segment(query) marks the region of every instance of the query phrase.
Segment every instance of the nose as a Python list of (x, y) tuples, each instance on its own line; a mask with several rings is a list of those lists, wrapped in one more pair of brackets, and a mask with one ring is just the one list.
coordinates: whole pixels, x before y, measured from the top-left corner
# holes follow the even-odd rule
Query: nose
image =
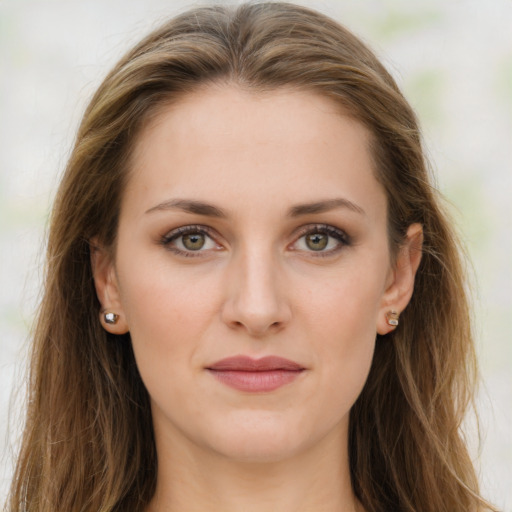
[(253, 251), (240, 256), (230, 264), (226, 286), (226, 295), (221, 314), (223, 322), (233, 329), (244, 330), (253, 337), (260, 337), (282, 330), (289, 322), (291, 318), (291, 311), (279, 266), (271, 254), (264, 254)]

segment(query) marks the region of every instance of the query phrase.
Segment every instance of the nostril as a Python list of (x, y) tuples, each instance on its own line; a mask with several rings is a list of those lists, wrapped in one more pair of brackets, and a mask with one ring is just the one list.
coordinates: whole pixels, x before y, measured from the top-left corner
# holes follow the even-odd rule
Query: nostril
[[(228, 298), (222, 306), (221, 313), (221, 321), (231, 328), (240, 331), (244, 329), (253, 336), (261, 336), (267, 333), (276, 333), (285, 327), (290, 319), (291, 314), (288, 305), (284, 299), (275, 297), (267, 297), (260, 293), (243, 293), (239, 292)], [(254, 286), (250, 289), (254, 292)]]

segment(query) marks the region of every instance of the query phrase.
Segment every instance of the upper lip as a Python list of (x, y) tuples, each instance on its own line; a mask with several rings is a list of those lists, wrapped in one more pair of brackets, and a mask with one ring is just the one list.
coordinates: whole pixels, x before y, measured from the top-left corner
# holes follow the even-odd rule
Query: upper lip
[(262, 371), (282, 370), (295, 371), (304, 370), (305, 368), (301, 365), (293, 361), (277, 356), (272, 355), (263, 357), (259, 359), (254, 359), (247, 356), (240, 355), (240, 356), (229, 357), (218, 361), (212, 365), (208, 366), (207, 369), (221, 371), (251, 371), (255, 372)]

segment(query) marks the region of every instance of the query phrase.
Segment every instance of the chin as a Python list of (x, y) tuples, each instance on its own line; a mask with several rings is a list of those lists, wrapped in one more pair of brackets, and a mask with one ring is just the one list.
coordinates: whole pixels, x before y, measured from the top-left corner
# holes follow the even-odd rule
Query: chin
[(218, 454), (235, 461), (250, 463), (273, 463), (285, 460), (296, 455), (307, 448), (315, 442), (315, 433), (306, 428), (300, 428), (290, 422), (283, 421), (282, 416), (278, 413), (279, 417), (266, 413), (265, 415), (257, 414), (245, 415), (243, 419), (229, 421), (229, 425), (223, 424), (216, 425), (208, 431), (208, 437), (205, 441), (209, 448)]
[(276, 463), (290, 458), (300, 452), (301, 443), (295, 443), (274, 434), (273, 440), (266, 436), (256, 435), (249, 435), (239, 439), (226, 439), (226, 442), (217, 444), (211, 448), (215, 450), (217, 454), (235, 462), (258, 464), (259, 463)]

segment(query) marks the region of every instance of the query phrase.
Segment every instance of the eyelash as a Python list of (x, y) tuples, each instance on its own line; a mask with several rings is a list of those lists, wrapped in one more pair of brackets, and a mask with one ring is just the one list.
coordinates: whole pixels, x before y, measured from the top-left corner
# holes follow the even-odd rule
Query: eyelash
[(172, 243), (181, 237), (188, 234), (197, 234), (197, 233), (205, 235), (212, 240), (215, 238), (212, 236), (213, 230), (207, 226), (199, 225), (188, 225), (177, 228), (173, 230), (162, 238), (161, 243), (164, 247), (178, 255), (188, 257), (201, 257), (201, 250), (195, 251), (190, 250), (186, 251), (180, 249), (172, 245)]
[(317, 251), (311, 250), (307, 252), (312, 254), (315, 257), (328, 257), (336, 254), (345, 247), (351, 245), (351, 239), (344, 231), (327, 224), (316, 224), (312, 225), (309, 225), (302, 228), (298, 231), (295, 244), (305, 236), (313, 234), (325, 234), (339, 242), (336, 248), (325, 251)]
[[(338, 245), (333, 249), (326, 251), (313, 251), (315, 250), (305, 251), (316, 257), (327, 257), (336, 254), (346, 246), (351, 246), (351, 238), (342, 230), (326, 224), (315, 224), (306, 226), (300, 229), (296, 234), (295, 244), (305, 236), (319, 233), (327, 235), (337, 241)], [(190, 225), (177, 228), (162, 237), (161, 244), (167, 249), (178, 255), (186, 257), (201, 257), (204, 251), (182, 250), (171, 244), (181, 237), (188, 234), (202, 234), (206, 236), (216, 243), (213, 235), (214, 231), (207, 226), (201, 225)]]

